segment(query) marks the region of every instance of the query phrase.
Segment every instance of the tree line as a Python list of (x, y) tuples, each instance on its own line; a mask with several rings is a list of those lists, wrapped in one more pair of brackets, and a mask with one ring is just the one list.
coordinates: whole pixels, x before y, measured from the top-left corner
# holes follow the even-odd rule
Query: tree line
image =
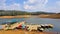
[[(0, 10), (0, 16), (11, 16), (22, 15), (35, 15), (46, 14), (57, 14), (55, 13), (51, 13), (40, 11), (32, 12), (22, 11), (10, 10)], [(59, 12), (58, 14), (60, 14)]]
[(29, 15), (30, 13), (23, 11), (8, 11), (0, 10), (0, 16), (11, 16), (22, 15)]

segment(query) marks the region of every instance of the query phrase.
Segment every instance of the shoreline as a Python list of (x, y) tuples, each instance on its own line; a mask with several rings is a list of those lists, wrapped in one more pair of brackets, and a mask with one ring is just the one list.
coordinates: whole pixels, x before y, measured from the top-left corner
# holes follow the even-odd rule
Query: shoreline
[(60, 19), (60, 14), (50, 14), (52, 15), (48, 14), (40, 14), (42, 15), (38, 15), (38, 17), (43, 18), (49, 18), (56, 19)]
[(0, 18), (28, 18), (32, 16), (29, 15), (19, 15), (15, 16), (0, 16)]
[(10, 30), (6, 31), (2, 30), (1, 32), (0, 30), (0, 34), (9, 34), (7, 33), (12, 34), (60, 34), (60, 32), (41, 32), (35, 31), (31, 31), (19, 30)]
[(54, 16), (54, 14), (50, 15), (46, 14), (42, 14), (40, 15), (23, 15), (11, 16), (0, 16), (0, 18), (27, 18), (34, 17), (43, 18), (47, 18), (56, 19), (60, 19), (60, 15), (56, 14), (58, 15), (55, 14)]

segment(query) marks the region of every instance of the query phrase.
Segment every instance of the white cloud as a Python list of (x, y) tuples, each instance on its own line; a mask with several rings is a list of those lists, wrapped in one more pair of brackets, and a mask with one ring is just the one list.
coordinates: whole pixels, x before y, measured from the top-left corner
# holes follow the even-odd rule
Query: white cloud
[(4, 1), (0, 0), (1, 3), (5, 3), (6, 0), (2, 0)]
[(0, 10), (3, 9), (4, 9), (5, 3), (6, 0), (2, 0), (4, 1), (0, 0)]
[(35, 11), (41, 11), (50, 12), (54, 12), (59, 13), (60, 11), (60, 1), (55, 1), (57, 2), (53, 4), (55, 4), (55, 6), (48, 6), (47, 8), (46, 4), (48, 3), (48, 0), (27, 0), (29, 1), (25, 1), (24, 4), (24, 9), (30, 11), (28, 10)]
[(54, 2), (55, 6), (48, 6), (47, 8), (46, 4), (47, 4), (49, 0), (27, 0), (29, 1), (25, 1), (24, 4), (24, 9), (30, 11), (28, 10), (35, 11), (41, 11), (50, 12), (54, 12), (59, 13), (60, 11), (60, 1), (56, 1), (56, 2), (55, 4)]
[[(33, 11), (39, 11), (52, 12), (56, 12), (56, 13), (60, 12), (60, 1), (55, 1), (57, 2), (53, 5), (55, 6), (49, 6), (49, 4), (47, 8), (46, 4), (49, 3), (49, 0), (30, 0), (24, 1), (24, 4), (23, 5), (19, 3), (15, 3), (14, 0), (9, 0), (12, 1), (10, 5), (8, 5), (6, 4), (6, 0), (2, 0), (4, 1), (0, 0), (0, 10), (20, 10)], [(25, 9), (22, 9), (23, 8)]]
[(29, 1), (25, 1), (24, 4), (24, 9), (29, 10), (43, 10), (45, 6), (48, 2), (48, 0), (27, 0)]
[(28, 0), (29, 3), (33, 3), (37, 1), (35, 0)]
[(46, 9), (45, 7), (45, 11), (50, 12), (56, 13), (60, 13), (60, 1), (56, 1), (53, 5), (55, 6), (48, 6)]
[(60, 1), (57, 1), (56, 3), (59, 7), (60, 5)]
[(56, 6), (55, 7), (51, 6), (53, 7), (48, 7), (44, 10), (47, 12), (59, 13), (60, 13), (60, 8)]
[(28, 10), (30, 10), (28, 9), (32, 10), (37, 8), (34, 8), (34, 6), (25, 5), (24, 8)]
[(60, 1), (56, 1), (56, 9), (57, 13), (60, 12)]
[(8, 6), (5, 6), (5, 9), (3, 10), (21, 10), (21, 7), (20, 6), (22, 5), (15, 3)]
[(6, 0), (2, 0), (4, 1), (0, 0), (0, 10), (21, 10), (21, 5), (18, 3), (13, 3), (9, 5), (6, 5), (5, 1), (6, 3)]

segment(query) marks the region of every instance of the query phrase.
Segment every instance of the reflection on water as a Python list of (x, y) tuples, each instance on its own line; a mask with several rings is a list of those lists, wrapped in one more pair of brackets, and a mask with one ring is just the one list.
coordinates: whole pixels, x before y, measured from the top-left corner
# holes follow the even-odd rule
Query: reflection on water
[(40, 18), (34, 17), (36, 18), (19, 18), (7, 19), (0, 18), (0, 24), (7, 23), (15, 22), (26, 21), (27, 23), (40, 24), (53, 24), (54, 26), (53, 31), (60, 31), (60, 19), (54, 19), (44, 18)]

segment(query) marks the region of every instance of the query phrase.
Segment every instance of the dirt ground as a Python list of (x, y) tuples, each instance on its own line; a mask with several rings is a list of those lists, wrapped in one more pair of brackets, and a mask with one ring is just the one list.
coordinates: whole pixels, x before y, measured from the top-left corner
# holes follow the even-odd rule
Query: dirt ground
[(58, 31), (58, 33), (56, 32), (41, 32), (35, 31), (31, 31), (19, 30), (10, 30), (6, 31), (2, 30), (1, 29), (0, 34), (60, 34)]
[(29, 18), (31, 16), (29, 15), (19, 15), (15, 16), (0, 16), (0, 18)]
[(38, 16), (41, 18), (53, 18), (60, 19), (60, 14), (42, 14)]

